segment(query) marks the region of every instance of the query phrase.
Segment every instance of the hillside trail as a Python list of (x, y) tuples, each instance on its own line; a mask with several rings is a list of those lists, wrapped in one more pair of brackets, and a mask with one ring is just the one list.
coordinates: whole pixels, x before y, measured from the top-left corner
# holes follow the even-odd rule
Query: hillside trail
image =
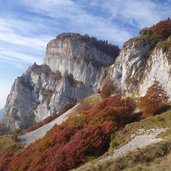
[(26, 145), (26, 146), (30, 144), (35, 142), (37, 140), (45, 136), (46, 133), (55, 125), (59, 125), (61, 124), (68, 119), (69, 115), (72, 111), (73, 110), (77, 107), (77, 105), (75, 106), (60, 116), (54, 120), (43, 126), (33, 131), (20, 136), (19, 138), (21, 142), (25, 143)]

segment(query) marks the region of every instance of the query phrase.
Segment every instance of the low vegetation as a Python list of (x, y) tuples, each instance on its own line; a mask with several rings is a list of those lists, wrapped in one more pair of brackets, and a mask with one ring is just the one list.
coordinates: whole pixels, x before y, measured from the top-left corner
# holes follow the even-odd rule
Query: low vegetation
[[(12, 156), (11, 160), (8, 164), (8, 170), (32, 170), (36, 171), (41, 170), (58, 170), (62, 171), (65, 170), (69, 170), (78, 166), (81, 164), (98, 157), (107, 151), (109, 147), (111, 134), (115, 131), (122, 127), (126, 124), (132, 121), (132, 114), (135, 108), (135, 104), (130, 98), (124, 99), (120, 96), (112, 96), (105, 99), (90, 109), (80, 113), (80, 115), (70, 118), (63, 124), (59, 126), (55, 126), (52, 130), (49, 131), (45, 137), (32, 144), (20, 152)], [(78, 124), (79, 118), (83, 116), (87, 117), (82, 122)]]
[[(149, 148), (154, 149), (152, 153), (145, 154), (142, 149), (131, 153), (131, 157), (126, 154), (121, 158), (106, 160), (105, 162), (101, 163), (98, 157), (103, 156), (100, 158), (104, 159), (107, 155), (111, 156), (114, 150), (128, 143), (131, 139), (131, 135), (136, 133), (138, 129), (163, 128), (167, 128), (166, 132), (159, 135), (162, 137), (167, 137), (171, 135), (171, 112), (169, 109), (168, 98), (165, 92), (156, 80), (148, 90), (146, 95), (137, 100), (138, 98), (124, 97), (117, 95), (101, 98), (101, 95), (95, 94), (82, 100), (71, 112), (68, 119), (61, 125), (54, 126), (46, 135), (46, 136), (18, 152), (19, 148), (15, 149), (13, 146), (12, 150), (4, 149), (3, 155), (0, 158), (0, 170), (15, 171), (29, 170), (30, 171), (38, 171), (42, 170), (49, 171), (64, 171), (79, 167), (81, 165), (88, 162), (88, 164), (82, 166), (80, 169), (86, 170), (118, 170), (135, 167), (141, 163), (143, 168), (149, 162), (153, 162), (155, 158), (165, 156), (170, 153), (170, 146), (167, 142), (170, 142), (170, 139), (166, 142), (160, 142), (158, 152), (155, 145)], [(135, 113), (137, 107), (141, 108), (143, 116), (145, 119), (138, 122), (142, 117), (141, 112)], [(13, 136), (13, 140), (18, 144), (16, 136)], [(149, 150), (147, 146), (144, 150)]]
[(145, 96), (141, 97), (139, 102), (139, 106), (142, 111), (143, 111), (143, 115), (145, 118), (150, 116), (154, 116), (154, 115), (162, 113), (162, 112), (167, 110), (169, 108), (168, 101), (168, 97), (166, 93), (162, 88), (159, 82), (158, 81), (154, 81), (154, 84), (150, 87), (149, 88)]
[(22, 149), (23, 149), (24, 146), (25, 145), (17, 141), (18, 140), (16, 135), (3, 135), (5, 136), (0, 136), (0, 170), (5, 171), (7, 170), (8, 163), (11, 161), (11, 157), (16, 153)]
[[(136, 122), (128, 124), (122, 129), (117, 131), (113, 134), (108, 152), (99, 158), (83, 165), (79, 168), (74, 170), (77, 171), (83, 171), (81, 170), (88, 171), (106, 171), (135, 170), (149, 170), (151, 171), (162, 170), (162, 168), (168, 168), (168, 164), (171, 160), (171, 144), (170, 146), (171, 140), (171, 112), (170, 110), (166, 112), (165, 112), (160, 115), (152, 116), (140, 121), (141, 122)], [(164, 138), (164, 140), (156, 144), (150, 145), (142, 149), (138, 149), (134, 151), (127, 153), (122, 156), (118, 158), (113, 158), (105, 159), (109, 156), (113, 156), (113, 151), (123, 146), (132, 140), (132, 135), (136, 135), (138, 130), (141, 129), (148, 130), (154, 128), (167, 128), (167, 131), (159, 135), (160, 138)]]

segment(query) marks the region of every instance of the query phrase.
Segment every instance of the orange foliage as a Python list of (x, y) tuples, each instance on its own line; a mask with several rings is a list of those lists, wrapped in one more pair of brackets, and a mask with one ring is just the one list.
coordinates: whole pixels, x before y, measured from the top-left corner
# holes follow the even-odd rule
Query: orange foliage
[(170, 36), (171, 34), (171, 19), (168, 18), (168, 20), (161, 21), (155, 25), (151, 27), (140, 31), (140, 34), (143, 35), (147, 35), (154, 36), (158, 38), (163, 38), (161, 39), (165, 38), (164, 39)]
[(8, 165), (11, 161), (12, 155), (13, 157), (13, 152), (11, 151), (7, 151), (7, 152), (0, 156), (0, 170), (2, 171), (6, 171), (8, 169)]
[(103, 86), (101, 91), (100, 94), (102, 98), (106, 98), (110, 96), (114, 90), (114, 86), (112, 80), (107, 80)]
[(155, 33), (157, 35), (161, 37), (166, 37), (170, 36), (171, 32), (171, 21), (169, 18), (168, 20), (162, 21), (161, 21), (154, 26), (153, 25), (152, 29)]
[[(68, 119), (64, 124), (54, 127), (47, 133), (45, 137), (37, 141), (13, 156), (11, 158), (8, 162), (4, 162), (7, 168), (7, 171), (16, 170), (21, 170), (38, 171), (42, 170), (47, 171), (64, 171), (72, 169), (88, 161), (90, 157), (97, 157), (101, 155), (109, 148), (110, 139), (112, 133), (127, 123), (131, 121), (132, 114), (135, 107), (134, 103), (129, 99), (124, 99), (120, 96), (114, 96), (107, 98), (92, 108), (82, 113), (78, 116), (73, 117)], [(2, 167), (4, 165), (2, 161)]]
[(139, 107), (142, 109), (144, 117), (152, 116), (156, 114), (158, 114), (158, 112), (163, 112), (161, 111), (165, 109), (164, 105), (165, 106), (166, 106), (168, 101), (168, 96), (167, 96), (165, 91), (162, 88), (159, 82), (157, 81), (155, 81), (153, 85), (150, 87), (149, 88), (145, 96), (144, 96), (140, 98)]

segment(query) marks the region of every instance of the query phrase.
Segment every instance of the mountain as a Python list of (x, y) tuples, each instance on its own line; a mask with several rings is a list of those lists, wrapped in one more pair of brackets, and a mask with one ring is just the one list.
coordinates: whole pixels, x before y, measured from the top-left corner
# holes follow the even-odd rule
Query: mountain
[(1, 109), (0, 112), (0, 119), (1, 121), (4, 116), (4, 109)]
[(50, 41), (47, 46), (45, 58), (43, 64), (39, 66), (34, 64), (20, 77), (15, 80), (5, 106), (5, 118), (6, 124), (10, 129), (21, 128), (26, 128), (34, 123), (42, 120), (48, 116), (59, 111), (59, 109), (67, 103), (76, 104), (81, 99), (97, 91), (100, 87), (100, 83), (105, 75), (107, 67), (114, 63), (116, 57), (118, 56), (119, 48), (104, 41), (99, 41), (86, 35), (84, 36), (74, 33), (62, 33), (56, 37), (56, 39)]
[(6, 124), (10, 129), (21, 128), (26, 128), (33, 124), (42, 120), (48, 116), (59, 111), (61, 107), (68, 103), (75, 104), (83, 98), (101, 89), (112, 82), (115, 93), (132, 94), (139, 96), (144, 95), (149, 87), (153, 84), (155, 80), (159, 81), (164, 90), (166, 91), (169, 97), (171, 97), (171, 90), (170, 86), (171, 82), (170, 73), (171, 69), (170, 60), (170, 52), (169, 48), (170, 42), (170, 31), (167, 26), (171, 24), (171, 20), (166, 21), (162, 21), (151, 27), (140, 32), (140, 36), (129, 40), (124, 44), (121, 50), (116, 46), (109, 44), (105, 41), (99, 41), (86, 35), (83, 36), (76, 33), (63, 33), (57, 36), (56, 39), (50, 41), (47, 46), (45, 58), (43, 64), (39, 66), (35, 64), (28, 69), (22, 76), (17, 78), (7, 99), (5, 107), (5, 120)]
[[(119, 55), (115, 57), (110, 56), (120, 50), (117, 47), (102, 41), (98, 41), (94, 38), (71, 33), (65, 33), (58, 36), (48, 44), (45, 60), (43, 65), (39, 66), (35, 64), (29, 68), (23, 76), (16, 79), (6, 104), (6, 122), (11, 129), (15, 128), (28, 126), (36, 122), (38, 116), (42, 119), (49, 114), (44, 113), (43, 115), (37, 111), (41, 106), (42, 112), (57, 112), (62, 106), (63, 101), (72, 103), (74, 106), (53, 120), (40, 122), (34, 125), (32, 131), (24, 130), (23, 135), (16, 136), (16, 135), (1, 136), (0, 170), (8, 171), (31, 170), (29, 171), (48, 170), (63, 171), (68, 170), (87, 171), (114, 170), (112, 171), (125, 170), (171, 170), (171, 122), (170, 83), (171, 27), (171, 20), (162, 21), (151, 27), (141, 30), (139, 37), (128, 40), (120, 51)], [(99, 58), (93, 58), (93, 60), (85, 60), (89, 53), (83, 50), (81, 43), (88, 45), (103, 55)], [(75, 63), (72, 55), (78, 52), (77, 56), (83, 52), (87, 55), (81, 58), (81, 62)], [(91, 91), (73, 93), (76, 89), (81, 91), (85, 91), (87, 87), (92, 87)], [(53, 86), (58, 86), (58, 90), (52, 91)], [(80, 79), (82, 88), (76, 85)], [(87, 97), (82, 97), (87, 94), (92, 94)], [(64, 44), (65, 41), (73, 43)], [(41, 93), (48, 90), (52, 90), (45, 93)], [(104, 54), (106, 59), (102, 60)], [(74, 101), (75, 97), (80, 98)], [(81, 93), (85, 94), (80, 97)], [(16, 133), (21, 130), (17, 129)], [(91, 82), (93, 86), (89, 86)]]

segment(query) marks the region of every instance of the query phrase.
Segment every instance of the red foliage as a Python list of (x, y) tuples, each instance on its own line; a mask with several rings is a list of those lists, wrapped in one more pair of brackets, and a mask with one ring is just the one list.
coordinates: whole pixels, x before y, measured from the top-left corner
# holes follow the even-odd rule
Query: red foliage
[(171, 35), (171, 21), (169, 18), (168, 20), (162, 21), (161, 21), (154, 26), (153, 25), (152, 29), (155, 33), (157, 35), (161, 37), (167, 37)]
[(64, 171), (72, 169), (88, 161), (90, 157), (97, 157), (103, 154), (109, 147), (111, 135), (116, 130), (130, 121), (131, 114), (135, 107), (133, 103), (130, 99), (124, 99), (120, 96), (114, 96), (105, 99), (97, 105), (91, 109), (84, 112), (79, 115), (74, 117), (71, 123), (67, 121), (64, 125), (56, 126), (50, 130), (45, 137), (37, 141), (13, 156), (11, 159), (6, 162), (2, 162), (2, 167), (4, 164), (8, 165), (7, 171), (16, 170), (43, 171)]
[(153, 85), (150, 87), (149, 88), (145, 96), (144, 96), (140, 98), (139, 107), (142, 109), (144, 117), (152, 116), (156, 114), (158, 114), (158, 112), (163, 112), (161, 111), (165, 109), (166, 106), (167, 108), (168, 96), (167, 97), (166, 93), (162, 88), (159, 82), (157, 81), (155, 81)]
[(85, 163), (88, 159), (88, 157), (92, 156), (96, 157), (104, 153), (109, 147), (111, 133), (117, 129), (116, 125), (110, 121), (106, 122), (102, 123), (104, 124), (97, 124), (86, 128), (81, 130), (74, 135), (69, 143), (64, 147), (66, 154), (66, 164), (68, 167), (68, 169), (71, 169), (77, 166), (82, 163)]
[[(12, 158), (12, 162), (10, 162), (8, 170), (10, 171), (13, 170), (27, 170), (28, 168), (31, 170), (36, 171), (40, 170), (40, 168), (43, 170), (47, 170), (49, 169), (49, 165), (53, 165), (53, 161), (57, 163), (58, 158), (56, 160), (56, 155), (58, 156), (58, 150), (62, 148), (65, 144), (69, 142), (70, 138), (77, 132), (75, 128), (68, 127), (67, 125), (59, 125), (61, 126), (56, 126), (48, 132), (46, 136), (41, 140), (41, 139), (36, 142), (37, 143), (32, 144), (19, 153), (14, 155)], [(54, 166), (54, 167), (53, 171), (57, 166)]]
[(42, 121), (39, 122), (33, 125), (26, 129), (26, 132), (30, 132), (35, 130), (43, 126), (44, 125), (45, 125), (50, 122), (57, 118), (58, 117), (60, 116), (58, 114), (54, 114), (54, 115), (49, 116)]
[(6, 171), (8, 169), (8, 165), (11, 161), (11, 160), (13, 153), (12, 151), (8, 151), (1, 156), (0, 157), (0, 170), (2, 171)]
[(101, 90), (100, 94), (102, 98), (106, 98), (109, 97), (114, 90), (115, 87), (114, 86), (112, 80), (106, 80), (106, 81), (103, 86)]

